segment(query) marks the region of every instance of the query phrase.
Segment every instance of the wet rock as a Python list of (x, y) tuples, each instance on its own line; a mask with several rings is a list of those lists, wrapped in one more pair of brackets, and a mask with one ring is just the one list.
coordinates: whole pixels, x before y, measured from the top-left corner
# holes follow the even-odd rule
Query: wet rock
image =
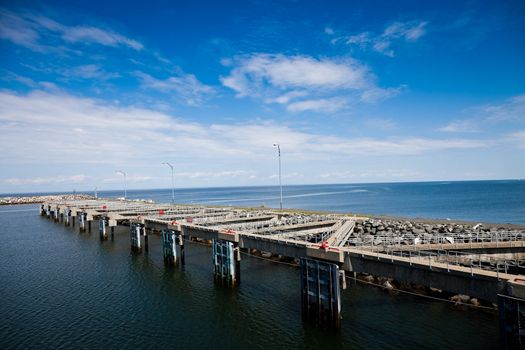
[(470, 299), (470, 296), (466, 295), (458, 294), (459, 295), (455, 295), (451, 297), (450, 296), (450, 300), (455, 302), (458, 303), (468, 303)]
[(477, 298), (473, 298), (469, 300), (469, 303), (472, 305), (476, 306), (480, 306), (480, 303), (478, 299)]

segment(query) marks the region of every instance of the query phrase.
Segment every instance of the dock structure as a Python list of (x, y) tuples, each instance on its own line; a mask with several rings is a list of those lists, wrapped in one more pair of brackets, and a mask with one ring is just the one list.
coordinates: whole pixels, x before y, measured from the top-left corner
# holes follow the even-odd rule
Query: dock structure
[(91, 221), (98, 220), (101, 240), (108, 239), (108, 227), (112, 233), (117, 225), (129, 227), (131, 251), (138, 253), (148, 246), (148, 234), (161, 234), (163, 257), (167, 266), (174, 266), (184, 263), (184, 240), (202, 240), (212, 243), (212, 258), (215, 280), (225, 285), (234, 286), (240, 282), (241, 262), (240, 251), (257, 251), (297, 259), (301, 265), (303, 313), (308, 318), (337, 327), (340, 323), (340, 294), (334, 291), (345, 285), (344, 274), (364, 273), (389, 278), (402, 282), (418, 284), (502, 304), (501, 298), (512, 298), (513, 302), (504, 303), (509, 316), (509, 305), (522, 305), (514, 299), (525, 298), (525, 279), (511, 273), (512, 268), (525, 266), (525, 233), (510, 232), (469, 238), (447, 235), (446, 239), (434, 239), (424, 242), (402, 243), (393, 238), (381, 240), (382, 244), (355, 244), (354, 229), (356, 221), (364, 218), (339, 214), (315, 214), (256, 208), (250, 209), (196, 205), (157, 204), (140, 202), (102, 199), (45, 202), (41, 207), (41, 215), (57, 220), (60, 213), (66, 214), (64, 222), (74, 224), (75, 217), (79, 217), (79, 231), (91, 230)]

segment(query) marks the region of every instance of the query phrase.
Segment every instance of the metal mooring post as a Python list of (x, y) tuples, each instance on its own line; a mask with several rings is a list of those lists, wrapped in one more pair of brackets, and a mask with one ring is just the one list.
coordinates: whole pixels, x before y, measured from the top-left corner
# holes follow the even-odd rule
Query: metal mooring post
[(85, 227), (86, 215), (84, 212), (81, 212), (79, 218), (79, 232), (84, 232), (86, 231)]
[(144, 241), (145, 251), (148, 252), (149, 250), (148, 234), (147, 233), (146, 227), (144, 227), (146, 226), (142, 227), (143, 237), (144, 235)]
[(300, 262), (301, 278), (301, 290), (302, 312), (303, 321), (313, 322), (319, 326), (329, 328), (340, 328), (341, 324), (340, 278), (339, 267), (335, 264), (307, 258), (301, 258)]
[(506, 295), (498, 294), (498, 307), (499, 315), (500, 337), (500, 349), (523, 349), (525, 346), (525, 325), (523, 321), (525, 318), (525, 300), (523, 299)]
[(219, 284), (226, 286), (234, 286), (240, 283), (240, 248), (238, 247), (238, 243), (217, 239), (213, 241), (213, 252), (214, 274), (214, 280)]
[(100, 239), (103, 240), (107, 240), (106, 225), (107, 225), (106, 218), (102, 217), (100, 217), (99, 220), (99, 231)]
[(141, 233), (141, 228), (140, 224), (138, 224), (132, 223), (130, 227), (130, 233), (131, 251), (135, 253), (139, 253), (142, 251), (140, 235)]
[(64, 216), (64, 224), (65, 226), (69, 226), (71, 215), (71, 210), (66, 210), (66, 212)]
[(165, 229), (161, 231), (162, 237), (163, 257), (165, 266), (177, 266), (178, 262), (177, 257), (176, 240), (176, 236), (174, 230)]

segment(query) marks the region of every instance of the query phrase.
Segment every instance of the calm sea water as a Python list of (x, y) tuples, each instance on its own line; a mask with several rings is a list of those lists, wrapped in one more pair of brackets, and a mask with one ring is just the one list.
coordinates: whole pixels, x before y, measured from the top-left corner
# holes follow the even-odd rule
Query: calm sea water
[[(302, 323), (300, 311), (299, 272), (297, 268), (246, 256), (241, 261), (241, 285), (233, 290), (214, 286), (210, 247), (189, 243), (186, 249), (186, 266), (178, 269), (164, 269), (159, 236), (150, 236), (150, 252), (131, 255), (127, 228), (118, 228), (114, 241), (99, 242), (97, 232), (79, 234), (77, 229), (68, 228), (39, 216), (36, 205), (0, 206), (0, 348), (45, 349), (98, 348), (256, 348), (260, 349), (315, 348), (391, 349), (406, 348), (498, 348), (497, 314), (478, 310), (457, 311), (449, 304), (403, 294), (392, 296), (381, 290), (361, 284), (351, 285), (342, 294), (342, 330), (338, 332), (320, 330)], [(523, 223), (525, 189), (523, 182), (507, 182), (301, 186), (285, 187), (285, 207), (375, 213), (396, 215)], [(252, 188), (180, 190), (176, 192), (177, 202), (279, 206), (276, 188)], [(129, 191), (129, 197), (168, 201), (172, 198), (169, 190)], [(116, 192), (101, 195), (121, 195)]]
[[(505, 223), (525, 224), (525, 180), (505, 180), (499, 181), (424, 182), (420, 183), (391, 183), (284, 186), (283, 191), (283, 207), (340, 212), (347, 212), (394, 216), (460, 220)], [(179, 203), (191, 203), (217, 205), (279, 207), (279, 187), (238, 187), (228, 188), (184, 189), (175, 191), (175, 201)], [(172, 197), (170, 189), (161, 190), (127, 191), (128, 199), (152, 199), (158, 202), (170, 202)], [(123, 191), (106, 191), (98, 194), (107, 197), (123, 197)]]

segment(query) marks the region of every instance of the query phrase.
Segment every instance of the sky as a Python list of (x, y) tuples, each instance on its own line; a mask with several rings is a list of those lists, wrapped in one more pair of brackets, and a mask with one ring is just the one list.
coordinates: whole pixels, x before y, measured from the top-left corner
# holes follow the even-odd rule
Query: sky
[(175, 188), (274, 185), (278, 183), (277, 143), (282, 155), (282, 180), (284, 185), (301, 184), (505, 179), (525, 179), (525, 2), (521, 1), (184, 1), (0, 1), (0, 193), (121, 189), (125, 171), (128, 189), (170, 188), (172, 171), (163, 161), (174, 165)]

